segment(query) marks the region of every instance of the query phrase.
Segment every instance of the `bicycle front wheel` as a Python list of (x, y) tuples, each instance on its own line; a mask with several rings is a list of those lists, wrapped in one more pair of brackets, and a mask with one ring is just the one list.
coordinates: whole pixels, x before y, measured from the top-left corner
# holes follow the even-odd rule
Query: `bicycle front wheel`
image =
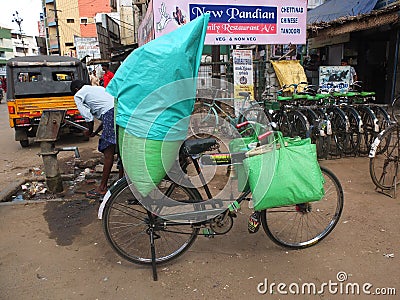
[[(197, 236), (199, 229), (188, 224), (165, 226), (155, 226), (154, 221), (157, 217), (146, 209), (141, 204), (134, 196), (130, 189), (126, 179), (121, 179), (115, 187), (109, 200), (108, 200), (103, 212), (103, 226), (104, 232), (108, 241), (114, 250), (123, 258), (133, 263), (142, 264), (152, 264), (149, 229), (154, 229), (154, 239), (156, 254), (156, 262), (157, 264), (169, 261), (183, 254), (193, 243)], [(166, 187), (165, 192), (172, 199), (186, 203), (201, 201), (201, 196), (197, 190), (188, 188), (174, 184), (170, 181), (161, 183)]]
[(325, 180), (324, 187), (325, 195), (321, 200), (312, 202), (299, 204), (291, 206), (286, 206), (268, 209), (261, 212), (261, 220), (264, 230), (271, 239), (278, 245), (294, 249), (306, 248), (315, 245), (326, 237), (334, 228), (338, 222), (343, 209), (344, 201), (343, 191), (340, 183), (336, 176), (329, 170), (321, 167), (321, 170)]
[(399, 160), (399, 130), (397, 124), (380, 133), (376, 138), (372, 146), (371, 151), (375, 151), (374, 155), (370, 159), (370, 176), (376, 187), (385, 190), (390, 190), (400, 183), (397, 176)]

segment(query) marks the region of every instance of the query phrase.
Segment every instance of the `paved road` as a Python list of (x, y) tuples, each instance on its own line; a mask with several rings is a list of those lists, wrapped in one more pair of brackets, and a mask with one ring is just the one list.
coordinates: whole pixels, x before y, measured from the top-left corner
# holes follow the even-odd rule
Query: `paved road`
[[(16, 181), (17, 181), (29, 171), (29, 168), (38, 167), (42, 164), (42, 159), (38, 154), (40, 151), (40, 146), (31, 139), (31, 145), (27, 148), (22, 148), (18, 142), (14, 140), (14, 129), (9, 127), (7, 105), (4, 101), (0, 105), (0, 185), (3, 186), (11, 184)], [(79, 146), (79, 148), (96, 149), (96, 139), (89, 142), (83, 142), (81, 138), (73, 135), (69, 136), (68, 135), (63, 137), (56, 145), (60, 147), (65, 146)], [(58, 158), (62, 159), (73, 156), (73, 152), (60, 152)]]

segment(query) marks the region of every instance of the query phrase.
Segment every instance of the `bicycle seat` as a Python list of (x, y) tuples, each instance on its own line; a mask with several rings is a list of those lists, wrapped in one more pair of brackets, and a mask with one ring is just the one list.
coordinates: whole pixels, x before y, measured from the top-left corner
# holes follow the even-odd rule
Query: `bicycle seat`
[(342, 92), (334, 92), (331, 94), (335, 97), (346, 97), (346, 93)]
[(346, 96), (349, 97), (355, 97), (359, 96), (359, 93), (354, 91), (350, 91), (346, 93)]
[(374, 96), (375, 94), (375, 92), (361, 92), (360, 95), (361, 97), (365, 97)]
[(204, 139), (196, 139), (186, 140), (183, 144), (188, 154), (193, 155), (199, 154), (214, 149), (217, 144), (218, 146), (217, 140), (213, 138), (208, 138)]
[(316, 93), (316, 100), (326, 99), (331, 97), (331, 95), (329, 94), (318, 93), (317, 95)]
[(293, 94), (292, 98), (295, 100), (308, 100), (309, 95), (305, 94)]
[(277, 96), (277, 100), (280, 101), (290, 101), (294, 99), (290, 96)]

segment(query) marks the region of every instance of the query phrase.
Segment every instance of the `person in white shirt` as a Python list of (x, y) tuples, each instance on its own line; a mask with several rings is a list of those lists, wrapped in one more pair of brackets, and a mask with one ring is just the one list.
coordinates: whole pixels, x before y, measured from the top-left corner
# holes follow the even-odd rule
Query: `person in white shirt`
[[(114, 127), (114, 98), (110, 94), (106, 92), (104, 87), (98, 86), (92, 86), (80, 80), (75, 80), (71, 82), (70, 89), (73, 94), (76, 105), (80, 113), (87, 123), (88, 125), (88, 131), (84, 133), (88, 136), (93, 137), (102, 131), (98, 146), (98, 150), (104, 154), (104, 164), (102, 177), (100, 185), (95, 189), (88, 192), (86, 196), (90, 198), (97, 198), (103, 196), (107, 190), (107, 185), (114, 159), (114, 155), (116, 151), (116, 137)], [(94, 117), (102, 122), (97, 129), (93, 132), (94, 122)], [(120, 167), (120, 178), (122, 173), (122, 171)]]
[[(352, 66), (350, 66), (350, 85), (357, 81), (358, 79), (358, 77), (354, 67)], [(347, 59), (342, 59), (341, 62), (341, 66), (348, 66), (349, 64)]]
[(90, 74), (90, 81), (92, 86), (99, 86), (100, 84), (99, 79), (96, 74), (96, 70), (93, 70)]

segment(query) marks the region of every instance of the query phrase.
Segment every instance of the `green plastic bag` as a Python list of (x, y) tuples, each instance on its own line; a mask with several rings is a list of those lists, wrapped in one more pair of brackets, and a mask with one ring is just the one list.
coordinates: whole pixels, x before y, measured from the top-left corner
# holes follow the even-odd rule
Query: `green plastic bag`
[[(309, 138), (305, 139), (295, 138), (283, 138), (279, 131), (277, 135), (278, 145), (275, 151), (266, 152), (262, 154), (246, 158), (243, 163), (245, 168), (248, 173), (249, 183), (252, 194), (254, 209), (257, 211), (269, 208), (302, 203), (320, 200), (324, 194), (324, 179), (317, 160), (316, 147)], [(275, 166), (275, 170), (271, 172), (269, 165)]]

